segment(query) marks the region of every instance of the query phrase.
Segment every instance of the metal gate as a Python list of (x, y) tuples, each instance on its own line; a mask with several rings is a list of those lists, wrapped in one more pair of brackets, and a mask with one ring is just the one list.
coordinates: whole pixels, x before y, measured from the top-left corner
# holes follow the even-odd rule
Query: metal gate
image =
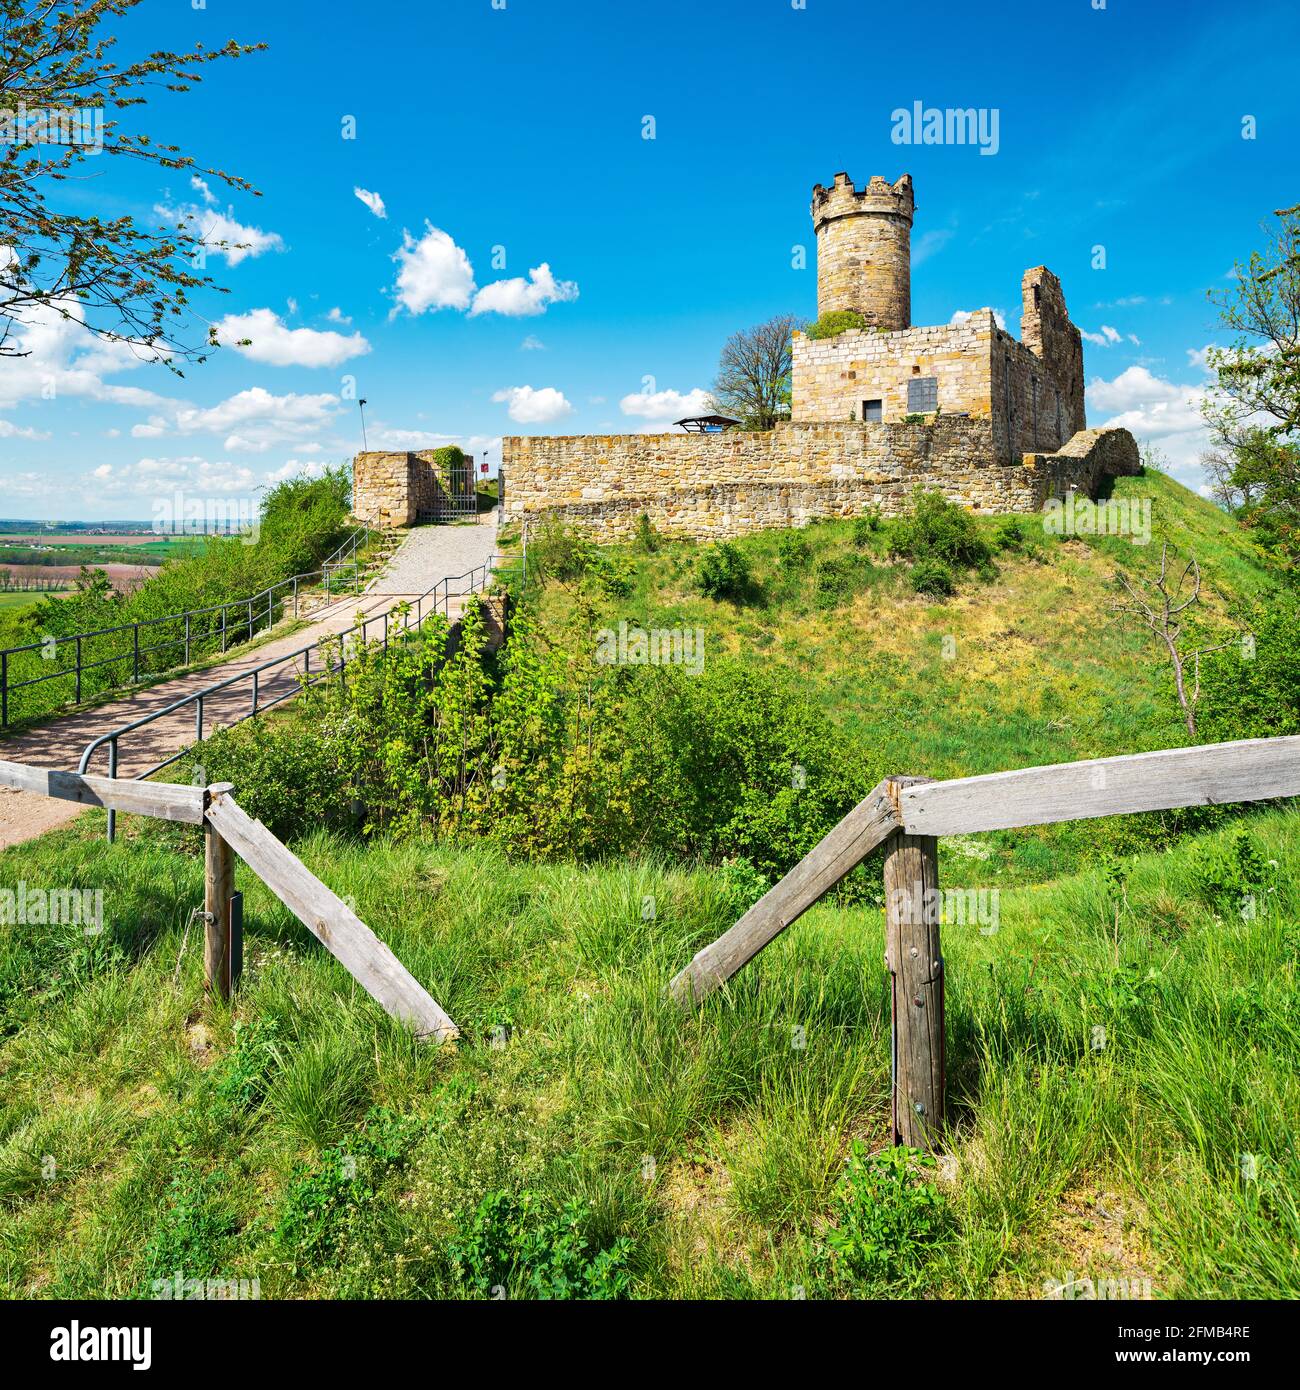
[(447, 522), (476, 519), (478, 511), (474, 458), (466, 455), (462, 461), (436, 472), (431, 514), (426, 519), (438, 522)]

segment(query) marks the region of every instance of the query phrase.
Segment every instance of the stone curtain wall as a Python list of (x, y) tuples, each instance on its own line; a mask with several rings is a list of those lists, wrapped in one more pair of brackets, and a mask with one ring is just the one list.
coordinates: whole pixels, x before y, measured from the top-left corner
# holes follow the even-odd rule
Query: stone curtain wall
[(992, 419), (943, 417), (929, 424), (785, 422), (772, 431), (695, 434), (506, 437), (502, 446), (502, 465), (510, 480), (503, 522), (550, 515), (589, 527), (600, 541), (631, 536), (642, 513), (664, 533), (711, 539), (800, 524), (816, 517), (853, 517), (877, 506), (885, 516), (901, 513), (917, 485), (938, 490), (950, 499), (977, 512), (1037, 511), (1048, 497), (1075, 487), (1089, 492), (1108, 463), (1125, 463), (1129, 453), (1110, 436), (1125, 435), (1136, 464), (1136, 446), (1126, 431), (1092, 431), (1069, 452), (1031, 456), (1010, 466), (994, 462)]
[[(353, 478), (353, 514), (359, 522), (382, 528), (408, 526), (436, 517), (440, 501), (448, 495), (434, 460), (435, 450), (412, 452), (367, 451), (355, 456)], [(473, 478), (473, 457), (466, 455), (466, 463)]]
[(1022, 279), (1022, 311), (1021, 342), (1041, 360), (1048, 374), (1062, 393), (1066, 440), (1086, 427), (1084, 396), (1085, 388), (1081, 332), (1069, 318), (1062, 287), (1058, 277), (1043, 266), (1027, 269)]
[(884, 423), (901, 422), (908, 413), (908, 381), (915, 377), (937, 377), (940, 415), (965, 413), (986, 418), (993, 412), (992, 377), (993, 342), (998, 332), (992, 311), (984, 308), (960, 324), (912, 328), (897, 332), (850, 330), (829, 339), (811, 339), (797, 332), (793, 339), (792, 418), (796, 421), (861, 421), (864, 400), (881, 399)]

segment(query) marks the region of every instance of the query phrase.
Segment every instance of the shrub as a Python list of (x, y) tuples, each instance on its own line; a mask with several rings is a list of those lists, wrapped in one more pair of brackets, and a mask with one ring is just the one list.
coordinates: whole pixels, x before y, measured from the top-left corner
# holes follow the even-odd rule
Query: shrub
[[(1209, 742), (1300, 734), (1300, 594), (1288, 591), (1271, 596), (1266, 606), (1246, 615), (1250, 637), (1204, 657), (1201, 666), (1201, 694), (1197, 711), (1198, 739)], [(1174, 699), (1170, 680), (1170, 701)]]
[(820, 608), (834, 608), (845, 602), (861, 589), (866, 576), (870, 569), (870, 563), (865, 557), (844, 555), (826, 557), (816, 567), (814, 573), (814, 586), (816, 601)]
[(701, 557), (699, 567), (699, 586), (703, 595), (717, 599), (743, 600), (749, 593), (752, 581), (747, 559), (733, 543), (723, 541), (707, 546)]
[(914, 494), (909, 511), (894, 522), (891, 546), (894, 553), (916, 561), (937, 560), (952, 568), (978, 568), (990, 562), (992, 552), (980, 533), (973, 517), (963, 508), (949, 501), (939, 492), (918, 488)]
[(1262, 915), (1264, 908), (1262, 897), (1269, 890), (1272, 871), (1247, 829), (1237, 830), (1225, 844), (1208, 843), (1194, 849), (1191, 867), (1193, 880), (1202, 898), (1220, 916)]
[(582, 579), (596, 547), (578, 527), (567, 526), (554, 517), (548, 517), (543, 522), (529, 548), (528, 555), (530, 569), (540, 582), (552, 580), (569, 583)]
[(954, 576), (949, 566), (942, 561), (934, 558), (926, 558), (919, 561), (912, 567), (909, 577), (912, 588), (915, 592), (936, 597), (948, 597), (954, 593), (956, 588)]
[(852, 532), (852, 543), (858, 549), (865, 549), (870, 546), (874, 537), (882, 530), (883, 521), (879, 508), (874, 507), (854, 520)]
[(997, 550), (1018, 552), (1024, 549), (1026, 537), (1023, 525), (1018, 517), (1004, 517), (996, 523), (993, 534), (993, 545)]
[(860, 1140), (853, 1141), (848, 1163), (835, 1195), (835, 1225), (826, 1232), (825, 1240), (832, 1283), (851, 1285), (866, 1292), (907, 1296), (925, 1285), (925, 1263), (947, 1237), (951, 1224), (947, 1206), (932, 1184), (914, 1175), (913, 1166), (933, 1167), (933, 1159), (916, 1151), (895, 1147), (870, 1156)]
[(868, 326), (865, 318), (860, 312), (853, 310), (840, 310), (824, 313), (815, 321), (804, 328), (805, 336), (811, 339), (823, 339), (836, 336), (846, 331), (855, 329), (862, 330)]
[(780, 536), (777, 543), (778, 561), (781, 568), (787, 570), (796, 570), (802, 567), (811, 557), (811, 548), (805, 536), (797, 530), (786, 530)]
[(658, 532), (649, 519), (647, 514), (643, 513), (638, 518), (636, 530), (636, 545), (643, 553), (650, 554), (656, 553), (659, 549), (661, 544), (661, 538)]

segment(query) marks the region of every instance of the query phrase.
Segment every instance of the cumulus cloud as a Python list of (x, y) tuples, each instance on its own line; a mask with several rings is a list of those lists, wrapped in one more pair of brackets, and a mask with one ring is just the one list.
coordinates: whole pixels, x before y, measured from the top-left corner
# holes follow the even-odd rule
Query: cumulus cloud
[(349, 359), (370, 352), (370, 345), (360, 332), (346, 335), (331, 331), (319, 331), (306, 328), (290, 328), (270, 308), (260, 308), (241, 314), (228, 315), (215, 325), (217, 336), (220, 341), (251, 360), (276, 366), (333, 367)]
[(253, 387), (233, 395), (215, 406), (206, 409), (185, 404), (173, 405), (169, 413), (158, 413), (132, 428), (133, 438), (155, 438), (169, 435), (222, 434), (226, 452), (262, 452), (284, 443), (301, 450), (319, 431), (330, 428), (341, 405), (337, 396), (328, 393), (275, 395), (261, 387)]
[(393, 256), (399, 267), (395, 288), (397, 303), (413, 314), (446, 308), (469, 309), (475, 288), (472, 266), (464, 250), (457, 246), (449, 234), (427, 222), (425, 234), (417, 241), (407, 232), (403, 231), (403, 244)]
[(467, 310), (471, 317), (493, 312), (510, 318), (541, 315), (550, 304), (575, 300), (579, 292), (576, 282), (557, 280), (546, 262), (530, 270), (528, 276), (495, 281), (479, 288), (468, 255), (448, 233), (426, 221), (424, 235), (417, 240), (404, 229), (402, 246), (392, 255), (399, 267), (393, 294), (398, 306), (414, 314), (445, 309)]
[(371, 212), (377, 219), (387, 219), (387, 213), (383, 198), (379, 193), (366, 190), (358, 186), (354, 188), (354, 194)]
[[(286, 248), (279, 234), (238, 222), (230, 210), (223, 214), (214, 207), (191, 204), (174, 207), (159, 203), (153, 210), (171, 224), (183, 226), (188, 233), (200, 239), (210, 255), (223, 256), (230, 266), (235, 266), (245, 259), (258, 256), (270, 251), (282, 251)], [(205, 184), (202, 192), (214, 203)]]
[(702, 388), (695, 388), (686, 393), (670, 390), (629, 394), (620, 399), (619, 406), (624, 415), (642, 418), (647, 423), (642, 429), (659, 429), (683, 417), (712, 413), (712, 402), (708, 391)]
[(1204, 480), (1198, 460), (1210, 441), (1200, 412), (1205, 393), (1203, 386), (1180, 384), (1157, 376), (1144, 366), (1131, 366), (1109, 381), (1097, 377), (1087, 384), (1086, 398), (1090, 424), (1126, 428), (1141, 442), (1157, 444), (1169, 457), (1176, 477), (1195, 488)]
[(1113, 326), (1102, 324), (1099, 332), (1095, 333), (1085, 330), (1081, 330), (1081, 336), (1087, 341), (1095, 345), (1104, 347), (1113, 345), (1122, 341), (1122, 336)]
[(49, 402), (71, 397), (146, 408), (164, 404), (164, 398), (149, 390), (110, 383), (104, 378), (138, 368), (155, 358), (155, 354), (143, 345), (103, 342), (84, 328), (84, 308), (79, 301), (65, 299), (25, 309), (24, 320), (15, 326), (8, 346), (17, 354), (6, 358), (0, 374), (0, 408), (9, 408), (24, 402)]
[[(952, 315), (949, 322), (951, 326), (960, 326), (970, 319), (976, 311), (957, 310)], [(1007, 327), (1005, 316), (1001, 310), (994, 309), (993, 311), (996, 325), (1005, 332)]]
[(553, 387), (533, 388), (530, 384), (505, 388), (494, 393), (493, 402), (507, 402), (509, 417), (518, 423), (525, 424), (549, 423), (571, 414), (574, 408), (559, 390)]
[(44, 440), (50, 438), (49, 432), (40, 431), (34, 428), (15, 425), (12, 421), (0, 417), (0, 438), (22, 438), (32, 440)]
[(533, 316), (543, 313), (549, 304), (575, 300), (579, 293), (577, 283), (570, 281), (557, 281), (546, 262), (529, 271), (528, 279), (517, 277), (493, 282), (478, 290), (474, 297), (470, 313), (472, 317), (485, 313), (495, 313), (511, 317)]
[(88, 492), (96, 497), (168, 497), (178, 491), (200, 496), (242, 495), (251, 496), (266, 481), (250, 468), (224, 460), (211, 461), (200, 455), (172, 456), (143, 456), (133, 463), (117, 465), (99, 465), (87, 478)]
[(534, 335), (528, 334), (520, 344), (520, 351), (539, 351), (545, 349), (545, 344)]

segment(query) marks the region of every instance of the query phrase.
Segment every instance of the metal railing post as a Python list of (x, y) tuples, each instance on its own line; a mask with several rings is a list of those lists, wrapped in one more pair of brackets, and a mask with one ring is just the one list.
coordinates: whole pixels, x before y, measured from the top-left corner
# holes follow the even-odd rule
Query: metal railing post
[(221, 610), (221, 651), (223, 655), (226, 652), (227, 644), (227, 605), (222, 605)]
[[(109, 740), (109, 777), (114, 780), (117, 776), (118, 754), (118, 746), (116, 737)], [(107, 843), (114, 844), (115, 834), (116, 812), (111, 809), (107, 812)]]
[(185, 658), (184, 663), (186, 667), (190, 664), (191, 636), (191, 615), (188, 611), (185, 615), (185, 631), (184, 644)]
[(133, 634), (133, 683), (138, 683), (140, 678), (139, 660), (140, 656), (139, 643), (139, 622), (134, 623)]
[(0, 726), (8, 726), (8, 651), (0, 653)]
[(82, 699), (82, 640), (81, 635), (77, 635), (75, 641), (76, 665), (76, 675), (75, 684), (76, 688), (75, 703), (80, 704)]
[(297, 619), (299, 614), (298, 578), (296, 575), (293, 580), (293, 590), (294, 618)]
[(253, 633), (253, 615), (252, 600), (251, 596), (247, 603), (247, 612), (248, 640), (251, 640)]
[(203, 697), (200, 693), (196, 700), (195, 734), (196, 742), (203, 742)]
[(255, 668), (252, 673), (252, 696), (251, 715), (255, 716), (258, 709), (259, 680), (258, 672)]

